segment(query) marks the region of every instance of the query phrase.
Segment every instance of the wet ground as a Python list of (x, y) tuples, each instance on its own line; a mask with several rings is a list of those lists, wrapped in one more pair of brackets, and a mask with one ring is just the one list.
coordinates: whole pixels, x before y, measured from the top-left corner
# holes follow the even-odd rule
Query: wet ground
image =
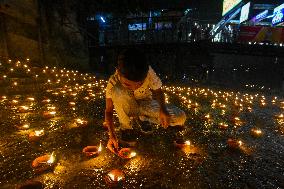
[[(171, 136), (173, 131), (155, 126), (153, 135), (141, 135), (135, 148), (136, 156), (130, 159), (124, 159), (110, 152), (106, 147), (108, 137), (103, 125), (105, 81), (97, 79), (90, 75), (82, 74), (70, 70), (54, 68), (34, 68), (29, 66), (29, 62), (1, 61), (0, 70), (0, 121), (0, 188), (13, 188), (29, 181), (39, 181), (47, 188), (108, 188), (105, 178), (112, 169), (121, 169), (125, 174), (125, 180), (120, 183), (119, 187), (126, 188), (284, 188), (284, 116), (284, 99), (280, 97), (268, 96), (252, 93), (248, 94), (244, 93), (197, 88), (180, 87), (174, 86), (165, 88), (168, 102), (181, 107), (187, 114), (186, 130), (179, 133), (191, 143), (182, 147), (175, 146)], [(39, 171), (32, 167), (32, 162), (38, 157), (53, 153), (55, 158), (46, 171)], [(84, 147), (93, 145), (98, 146), (102, 142), (102, 150), (98, 156), (88, 158), (82, 152)], [(42, 136), (35, 139), (28, 135), (34, 131), (41, 131)]]

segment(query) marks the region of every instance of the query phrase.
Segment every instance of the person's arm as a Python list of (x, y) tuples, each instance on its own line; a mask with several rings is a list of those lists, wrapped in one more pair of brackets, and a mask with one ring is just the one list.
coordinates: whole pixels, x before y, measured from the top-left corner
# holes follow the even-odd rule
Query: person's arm
[(162, 90), (161, 89), (160, 87), (159, 89), (155, 90), (152, 91), (154, 99), (156, 99), (160, 106), (160, 115), (159, 113), (161, 123), (164, 128), (167, 128), (169, 125), (169, 114), (166, 108), (165, 101), (165, 96)]
[(113, 102), (111, 98), (106, 98), (105, 118), (105, 122), (104, 123), (107, 127), (108, 128), (109, 136), (108, 148), (113, 152), (118, 149), (118, 143), (114, 128), (113, 117)]

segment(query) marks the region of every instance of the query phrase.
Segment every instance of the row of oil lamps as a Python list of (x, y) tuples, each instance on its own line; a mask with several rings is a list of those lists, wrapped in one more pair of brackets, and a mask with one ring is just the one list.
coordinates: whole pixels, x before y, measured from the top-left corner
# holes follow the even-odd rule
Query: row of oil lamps
[[(40, 173), (46, 170), (53, 169), (56, 164), (56, 159), (54, 153), (41, 156), (37, 158), (32, 162), (32, 166), (36, 172)], [(117, 185), (125, 180), (125, 175), (123, 171), (116, 169), (114, 169), (106, 175), (105, 179), (107, 183), (113, 186)], [(232, 98), (234, 94), (232, 93), (226, 93), (224, 94), (202, 89), (193, 89), (195, 90), (188, 91), (187, 95), (191, 94), (197, 96), (198, 94), (206, 97), (212, 95), (215, 97), (222, 97), (228, 101), (228, 98)], [(90, 157), (94, 158), (99, 156), (101, 152), (102, 148), (101, 141), (99, 147), (95, 146), (88, 146), (83, 148), (82, 152), (86, 157)], [(136, 152), (131, 148), (123, 148), (118, 151), (117, 155), (122, 158), (126, 159), (130, 159), (136, 156)], [(32, 142), (36, 142), (40, 140), (40, 138), (44, 136), (44, 130), (37, 130), (39, 131), (34, 131), (29, 134), (29, 140)], [(243, 145), (242, 141), (235, 139), (228, 139), (227, 142), (228, 146), (232, 148), (239, 148)], [(176, 147), (183, 149), (187, 148), (193, 148), (189, 141), (175, 141), (174, 143)], [(255, 137), (259, 137), (263, 135), (262, 130), (255, 128), (251, 129), (251, 134)], [(55, 116), (56, 112), (54, 111), (47, 111), (42, 114), (46, 118), (51, 118)], [(196, 103), (192, 103), (185, 97), (178, 94), (185, 101), (190, 104), (191, 107), (197, 107), (200, 106)], [(64, 69), (60, 71), (61, 76), (65, 76), (69, 77), (70, 70)], [(50, 70), (50, 73), (56, 74), (55, 76), (57, 77), (56, 68), (51, 70), (47, 66), (42, 72), (47, 74), (47, 70)], [(77, 118), (75, 125), (76, 124), (85, 126), (88, 122)], [(23, 113), (28, 111), (29, 108), (26, 106), (20, 106), (18, 110)], [(218, 104), (217, 101), (213, 101), (212, 106), (214, 107), (218, 105), (222, 108), (225, 108), (226, 105)], [(222, 129), (225, 129), (229, 126), (225, 123), (219, 123), (219, 127)], [(237, 95), (234, 100), (234, 104), (241, 106), (237, 101), (242, 101)], [(173, 91), (173, 93), (180, 92), (182, 88), (180, 90), (179, 88), (175, 89), (169, 88), (168, 91)], [(261, 104), (265, 106), (265, 98), (261, 96)], [(251, 103), (252, 97), (246, 96), (246, 101)], [(21, 127), (25, 129), (29, 129), (29, 124), (25, 124)], [(279, 119), (284, 119), (283, 113), (276, 118)], [(209, 115), (205, 115), (205, 118), (209, 120), (211, 115), (207, 114)], [(235, 122), (240, 122), (240, 118), (236, 117)], [(77, 76), (77, 72), (70, 71), (74, 74), (72, 76)], [(101, 86), (104, 86), (104, 82), (96, 83), (97, 85), (102, 84)], [(70, 105), (74, 105), (74, 102), (70, 102)], [(52, 83), (49, 79), (47, 83)], [(273, 99), (272, 103), (275, 103), (275, 99)], [(23, 66), (28, 69), (27, 65)], [(92, 80), (92, 77), (88, 78)], [(258, 96), (254, 97), (254, 99)], [(19, 62), (16, 63), (19, 64)], [(85, 75), (88, 76), (88, 74)]]

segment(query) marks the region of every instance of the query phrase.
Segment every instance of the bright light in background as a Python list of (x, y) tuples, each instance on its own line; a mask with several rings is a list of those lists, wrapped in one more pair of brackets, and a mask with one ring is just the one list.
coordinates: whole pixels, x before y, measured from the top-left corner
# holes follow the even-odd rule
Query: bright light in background
[(101, 16), (100, 17), (101, 21), (104, 23), (105, 23), (105, 19)]

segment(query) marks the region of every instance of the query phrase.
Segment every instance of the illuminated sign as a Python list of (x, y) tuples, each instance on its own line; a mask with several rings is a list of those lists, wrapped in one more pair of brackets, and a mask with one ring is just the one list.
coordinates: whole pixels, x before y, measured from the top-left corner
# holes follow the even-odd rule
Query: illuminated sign
[(240, 20), (240, 24), (241, 23), (247, 20), (249, 15), (250, 9), (250, 2), (249, 2), (243, 6), (241, 10)]
[(223, 7), (222, 16), (224, 16), (226, 14), (241, 2), (243, 0), (224, 0), (223, 3)]
[(128, 26), (128, 30), (132, 31), (139, 30), (146, 30), (146, 23), (137, 23), (133, 24), (129, 24)]
[(284, 4), (281, 4), (281, 5), (275, 8), (274, 11), (272, 22), (272, 24), (273, 26), (278, 24), (284, 22)]
[(274, 14), (278, 13), (277, 12), (282, 10), (283, 8), (284, 10), (284, 4), (281, 4), (281, 5), (275, 8), (274, 10)]
[(284, 8), (280, 10), (276, 12), (276, 13), (272, 20), (272, 24), (273, 26), (278, 24), (284, 22)]
[(257, 15), (251, 19), (251, 22), (255, 23), (259, 22), (264, 19), (267, 18), (268, 14), (268, 10), (266, 10), (262, 12)]
[(254, 4), (253, 7), (254, 10), (274, 10), (275, 6), (276, 5), (270, 4)]

